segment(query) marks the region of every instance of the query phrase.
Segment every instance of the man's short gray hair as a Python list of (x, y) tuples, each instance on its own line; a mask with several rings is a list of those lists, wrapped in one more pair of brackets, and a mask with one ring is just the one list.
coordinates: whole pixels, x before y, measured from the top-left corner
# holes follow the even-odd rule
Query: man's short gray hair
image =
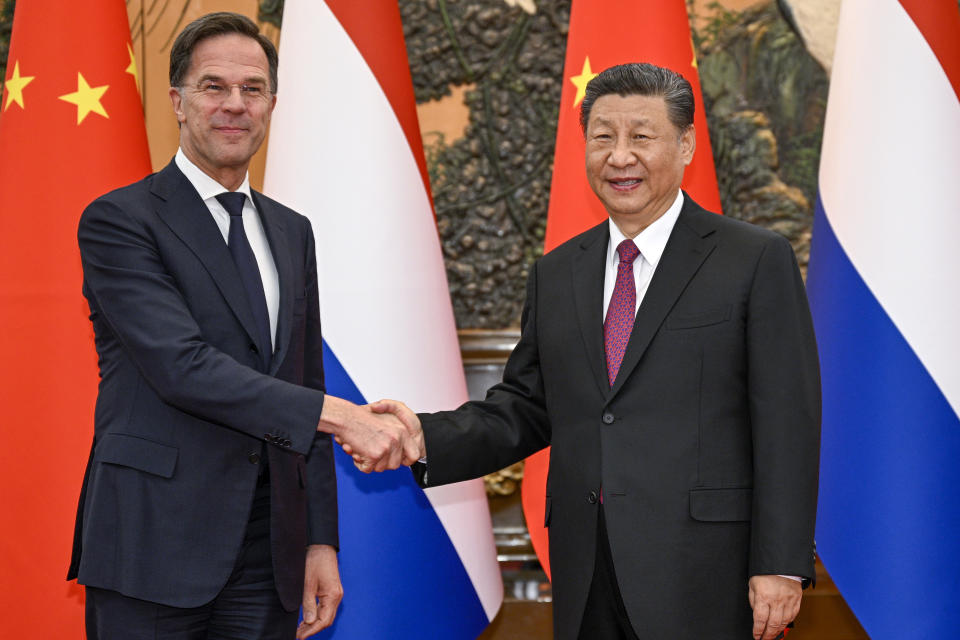
[(693, 124), (694, 112), (694, 97), (691, 85), (682, 75), (669, 69), (646, 63), (628, 63), (611, 67), (601, 72), (588, 83), (580, 109), (580, 122), (583, 133), (586, 134), (590, 112), (596, 100), (605, 95), (615, 94), (624, 97), (632, 95), (653, 96), (663, 97), (666, 103), (668, 118), (681, 133)]

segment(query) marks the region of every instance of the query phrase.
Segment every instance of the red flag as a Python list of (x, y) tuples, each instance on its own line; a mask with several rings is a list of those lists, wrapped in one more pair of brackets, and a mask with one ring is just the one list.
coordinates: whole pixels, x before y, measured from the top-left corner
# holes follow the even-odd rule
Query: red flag
[[(684, 0), (608, 0), (603, 3), (573, 0), (563, 77), (563, 84), (545, 242), (545, 252), (608, 218), (605, 210), (590, 188), (584, 171), (584, 140), (579, 124), (579, 108), (587, 82), (597, 73), (614, 65), (631, 62), (647, 62), (677, 71), (692, 84), (696, 101), (694, 124), (697, 134), (697, 148), (692, 163), (686, 168), (683, 187), (697, 202), (709, 210), (720, 211), (720, 201), (688, 18)], [(544, 518), (544, 499), (549, 453), (549, 448), (527, 458), (522, 491), (523, 508), (534, 548), (548, 576), (550, 572), (548, 554), (547, 531), (542, 525)]]
[(122, 0), (71, 2), (33, 0), (17, 3), (0, 112), (0, 349), (5, 363), (0, 374), (0, 431), (4, 442), (0, 455), (0, 483), (6, 523), (0, 536), (0, 598), (5, 637), (24, 638), (38, 635), (81, 637), (83, 625), (83, 590), (66, 580), (78, 494), (91, 443), (97, 367), (86, 303), (81, 293), (82, 276), (76, 237), (77, 223), (84, 206), (102, 193), (144, 177), (151, 169), (126, 8)]

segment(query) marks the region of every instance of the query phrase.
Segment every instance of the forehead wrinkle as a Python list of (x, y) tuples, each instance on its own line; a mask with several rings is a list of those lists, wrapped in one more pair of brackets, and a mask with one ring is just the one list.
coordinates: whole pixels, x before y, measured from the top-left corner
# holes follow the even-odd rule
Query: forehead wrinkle
[[(225, 81), (224, 75), (213, 71), (204, 71), (199, 78), (200, 81), (207, 80), (212, 80)], [(260, 73), (252, 73), (246, 75), (240, 82), (266, 82), (266, 77)]]
[[(601, 116), (597, 116), (596, 118), (592, 118), (590, 123), (588, 123), (588, 128), (594, 126), (606, 126), (614, 128), (619, 124), (619, 118), (617, 121)], [(653, 126), (652, 120), (646, 117), (639, 116), (629, 119), (626, 123), (630, 128), (640, 127), (648, 127)]]

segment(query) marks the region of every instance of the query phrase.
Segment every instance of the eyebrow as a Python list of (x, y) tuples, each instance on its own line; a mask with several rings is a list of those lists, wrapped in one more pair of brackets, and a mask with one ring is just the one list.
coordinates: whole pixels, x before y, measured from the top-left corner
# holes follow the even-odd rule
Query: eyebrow
[[(198, 79), (198, 83), (201, 83), (205, 81), (210, 81), (224, 83), (226, 82), (224, 78), (216, 74), (208, 73), (203, 75)], [(242, 84), (252, 84), (254, 83), (267, 84), (267, 80), (261, 76), (249, 76), (239, 82)]]
[[(641, 126), (650, 126), (651, 122), (648, 118), (637, 118), (629, 121), (629, 125), (632, 127)], [(613, 122), (609, 120), (605, 119), (601, 117), (597, 117), (593, 124), (596, 125), (614, 126)]]

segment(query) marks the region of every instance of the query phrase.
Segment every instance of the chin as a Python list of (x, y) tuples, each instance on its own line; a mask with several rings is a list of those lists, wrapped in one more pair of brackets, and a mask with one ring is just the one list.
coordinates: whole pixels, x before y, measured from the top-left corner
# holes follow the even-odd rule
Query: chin
[(240, 149), (233, 147), (219, 150), (218, 159), (223, 165), (230, 166), (238, 166), (244, 164), (250, 160), (254, 152), (244, 146), (244, 148)]
[(610, 199), (605, 202), (608, 210), (615, 212), (620, 215), (636, 215), (641, 213), (651, 202), (647, 199), (643, 199), (632, 198), (619, 200), (615, 199)]

